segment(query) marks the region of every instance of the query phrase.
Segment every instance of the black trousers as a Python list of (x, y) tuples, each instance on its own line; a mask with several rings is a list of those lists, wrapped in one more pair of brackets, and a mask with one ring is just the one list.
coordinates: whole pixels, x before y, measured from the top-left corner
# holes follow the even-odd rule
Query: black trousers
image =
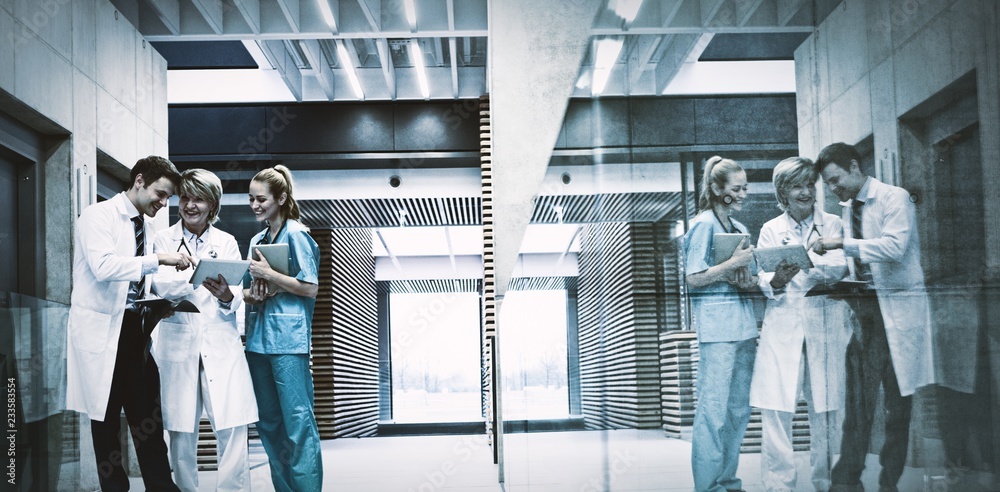
[(840, 458), (831, 471), (832, 484), (852, 485), (859, 484), (868, 451), (874, 414), (876, 410), (879, 384), (883, 387), (886, 413), (885, 440), (879, 455), (882, 468), (879, 477), (879, 484), (895, 486), (903, 471), (908, 444), (912, 397), (901, 396), (891, 358), (883, 320), (877, 297), (873, 291), (869, 294), (850, 300), (861, 326), (861, 333), (855, 333), (848, 345), (846, 358), (847, 378), (845, 418)]
[(92, 437), (97, 461), (99, 479), (102, 491), (125, 491), (129, 489), (129, 479), (123, 467), (123, 457), (120, 438), (120, 413), (124, 410), (132, 437), (144, 485), (148, 491), (180, 491), (172, 480), (166, 445), (163, 436), (163, 427), (160, 400), (160, 384), (157, 366), (152, 358), (147, 355), (148, 336), (143, 333), (140, 316), (127, 310), (122, 325), (108, 406), (103, 421), (91, 420)]

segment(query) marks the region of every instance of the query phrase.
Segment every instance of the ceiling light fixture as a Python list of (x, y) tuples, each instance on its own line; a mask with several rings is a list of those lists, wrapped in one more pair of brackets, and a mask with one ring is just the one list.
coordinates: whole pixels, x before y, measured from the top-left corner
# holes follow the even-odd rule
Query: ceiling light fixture
[(357, 98), (360, 99), (364, 99), (364, 94), (354, 66), (353, 61), (342, 40), (337, 40), (337, 51), (340, 62), (347, 72), (348, 78)]
[(414, 0), (404, 0), (404, 5), (405, 15), (408, 23), (412, 32), (416, 30), (416, 14)]
[(624, 40), (621, 38), (603, 38), (596, 41), (596, 52), (593, 70), (592, 95), (597, 96), (603, 93), (613, 68), (616, 63), (621, 51)]
[(317, 0), (322, 16), (325, 21), (331, 30), (335, 33), (337, 32), (337, 27), (335, 18), (332, 11), (328, 0)]
[(430, 95), (424, 59), (422, 50), (417, 40), (411, 40), (410, 47), (410, 54), (411, 62), (417, 72), (418, 80), (420, 87), (421, 93), (424, 99), (429, 99)]
[(643, 2), (643, 0), (610, 0), (609, 7), (618, 16), (623, 19), (625, 25), (629, 25), (634, 21)]

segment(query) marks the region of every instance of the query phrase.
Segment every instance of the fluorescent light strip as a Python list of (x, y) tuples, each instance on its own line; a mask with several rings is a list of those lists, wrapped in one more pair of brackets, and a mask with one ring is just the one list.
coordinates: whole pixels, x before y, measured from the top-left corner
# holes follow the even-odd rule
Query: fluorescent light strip
[(415, 6), (414, 4), (415, 0), (404, 0), (404, 5), (405, 15), (412, 32), (416, 30), (416, 17)]
[(417, 73), (420, 89), (424, 99), (429, 99), (430, 95), (423, 54), (422, 50), (417, 40), (411, 40), (410, 47), (410, 55), (411, 61)]
[(340, 62), (345, 68), (347, 72), (349, 80), (357, 98), (360, 99), (364, 99), (364, 95), (351, 57), (342, 41), (338, 39), (337, 43), (337, 51)]
[(605, 38), (597, 40), (597, 45), (593, 72), (592, 95), (599, 95), (603, 93), (612, 71), (621, 51), (624, 40), (620, 38)]
[(333, 32), (337, 32), (337, 25), (332, 11), (330, 7), (329, 0), (317, 0), (322, 16), (325, 21), (330, 28)]

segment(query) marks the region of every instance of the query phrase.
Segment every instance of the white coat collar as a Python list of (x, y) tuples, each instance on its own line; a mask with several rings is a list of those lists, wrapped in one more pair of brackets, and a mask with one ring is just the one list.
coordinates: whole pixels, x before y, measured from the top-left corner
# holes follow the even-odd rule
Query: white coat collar
[(125, 216), (130, 219), (141, 214), (135, 206), (128, 198), (125, 192), (121, 192), (113, 198), (117, 199), (116, 208), (120, 214)]

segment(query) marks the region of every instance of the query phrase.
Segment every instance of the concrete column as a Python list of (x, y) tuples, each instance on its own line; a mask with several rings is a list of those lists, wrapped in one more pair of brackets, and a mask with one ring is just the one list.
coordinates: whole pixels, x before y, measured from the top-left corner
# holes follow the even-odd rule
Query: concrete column
[(532, 199), (537, 194), (550, 159), (590, 36), (591, 28), (600, 0), (566, 0), (551, 2), (539, 2), (531, 0), (495, 0), (490, 3), (489, 19), (490, 59), (489, 72), (492, 136), (494, 198), (496, 287), (498, 299), (502, 297), (510, 279), (533, 206)]

